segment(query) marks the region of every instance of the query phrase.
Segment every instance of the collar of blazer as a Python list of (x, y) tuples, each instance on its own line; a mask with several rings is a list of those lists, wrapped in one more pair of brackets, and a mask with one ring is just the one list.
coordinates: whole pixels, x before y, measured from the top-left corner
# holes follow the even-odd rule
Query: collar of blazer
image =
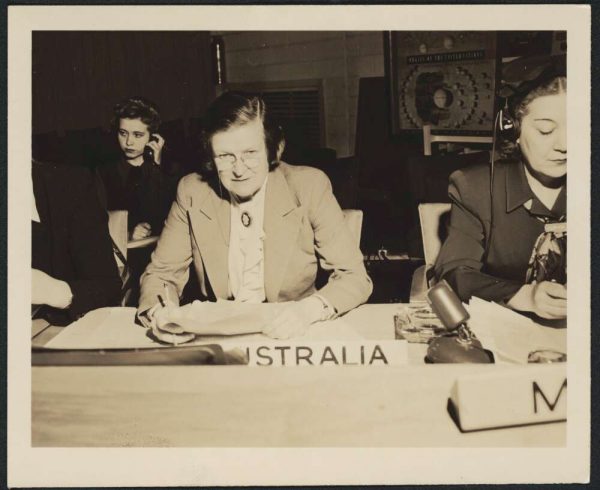
[[(302, 212), (295, 195), (288, 182), (284, 168), (288, 166), (283, 163), (269, 174), (265, 199), (264, 223), (265, 239), (264, 255), (265, 259), (264, 268), (265, 290), (267, 301), (276, 303), (285, 275), (289, 259), (293, 252), (302, 221)], [(228, 298), (228, 253), (230, 229), (230, 200), (221, 198), (211, 188), (206, 195), (198, 201), (198, 212), (190, 212), (190, 218), (195, 240), (202, 256), (202, 260), (215, 295), (219, 298)]]

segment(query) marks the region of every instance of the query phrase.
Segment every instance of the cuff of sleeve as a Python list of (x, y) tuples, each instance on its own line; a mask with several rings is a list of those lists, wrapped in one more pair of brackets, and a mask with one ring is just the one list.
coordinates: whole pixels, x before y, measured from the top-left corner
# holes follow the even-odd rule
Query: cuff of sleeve
[(119, 299), (121, 281), (117, 276), (114, 280), (99, 282), (92, 280), (77, 280), (65, 281), (69, 286), (72, 294), (71, 305), (65, 310), (74, 321), (79, 318), (89, 311), (101, 307), (118, 305)]
[(93, 291), (88, 291), (86, 287), (75, 280), (73, 281), (66, 281), (70, 288), (72, 293), (72, 296), (70, 304), (65, 310), (70, 318), (74, 321), (80, 318), (90, 309), (89, 305), (92, 300)]
[(313, 296), (321, 301), (323, 305), (323, 310), (321, 316), (317, 321), (322, 321), (334, 319), (338, 316), (338, 312), (335, 308), (326, 298), (319, 294), (314, 294)]

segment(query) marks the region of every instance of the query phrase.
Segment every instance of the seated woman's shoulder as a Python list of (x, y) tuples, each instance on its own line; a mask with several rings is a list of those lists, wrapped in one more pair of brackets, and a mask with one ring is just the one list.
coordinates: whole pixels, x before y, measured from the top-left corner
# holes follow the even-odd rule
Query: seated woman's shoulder
[(489, 164), (475, 164), (477, 165), (468, 166), (454, 171), (450, 176), (450, 181), (456, 184), (465, 183), (478, 185), (476, 184), (483, 183), (487, 179), (489, 182), (490, 168)]
[(215, 188), (215, 184), (201, 174), (196, 172), (192, 172), (185, 175), (179, 179), (178, 186), (177, 186), (179, 194), (192, 194), (196, 196), (200, 196), (209, 192), (211, 188)]
[[(485, 185), (489, 185), (491, 172), (491, 167), (489, 163), (482, 163), (461, 168), (453, 172), (450, 176), (450, 182), (458, 187), (465, 187), (463, 186), (475, 187)], [(502, 175), (506, 172), (506, 168), (511, 165), (518, 165), (517, 161), (506, 159), (499, 159), (494, 162), (494, 177)]]
[(206, 183), (206, 181), (204, 177), (200, 174), (196, 172), (192, 172), (183, 176), (180, 180), (180, 182), (184, 182), (189, 185), (193, 185), (196, 184), (201, 185), (202, 183)]
[(310, 182), (314, 183), (325, 182), (329, 180), (326, 174), (322, 171), (314, 167), (302, 165), (291, 165), (284, 162), (280, 162), (279, 167), (285, 175), (288, 181)]

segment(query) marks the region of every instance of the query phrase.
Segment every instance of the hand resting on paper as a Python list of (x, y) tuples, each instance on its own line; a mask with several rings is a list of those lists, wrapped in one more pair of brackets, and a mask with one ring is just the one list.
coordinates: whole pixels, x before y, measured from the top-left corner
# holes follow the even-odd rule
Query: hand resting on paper
[(147, 314), (151, 319), (149, 326), (156, 338), (165, 342), (178, 344), (190, 341), (199, 335), (237, 335), (261, 333), (276, 339), (287, 339), (304, 335), (310, 324), (318, 320), (322, 311), (322, 303), (315, 297), (296, 302), (250, 304), (231, 301), (207, 302), (196, 301), (181, 307), (170, 305), (163, 307), (156, 305)]
[(190, 304), (179, 307), (169, 305), (164, 308), (158, 307), (155, 311), (149, 310), (152, 314), (152, 320), (150, 324), (154, 335), (161, 341), (178, 344), (190, 341), (200, 335), (221, 335), (225, 336), (258, 333), (269, 323), (279, 310), (279, 304), (259, 304), (237, 303), (232, 301), (206, 302), (196, 301)]
[(268, 325), (263, 329), (263, 333), (271, 338), (280, 339), (288, 339), (303, 336), (310, 325), (320, 319), (323, 309), (323, 303), (317, 298), (311, 296), (300, 301), (294, 301), (282, 303), (279, 311)]
[(548, 281), (544, 281), (539, 283), (526, 284), (508, 301), (507, 305), (515, 310), (532, 312), (544, 319), (557, 319), (566, 318), (567, 312), (567, 289), (565, 285)]

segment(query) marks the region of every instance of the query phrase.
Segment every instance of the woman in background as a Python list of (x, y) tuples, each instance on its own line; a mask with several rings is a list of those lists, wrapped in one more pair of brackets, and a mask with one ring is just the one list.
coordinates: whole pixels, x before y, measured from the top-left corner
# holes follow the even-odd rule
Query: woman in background
[(112, 124), (121, 150), (121, 157), (116, 161), (98, 167), (97, 172), (101, 181), (101, 200), (105, 202), (107, 210), (128, 210), (128, 227), (131, 240), (138, 240), (153, 235), (159, 235), (175, 195), (177, 183), (181, 175), (179, 167), (175, 162), (166, 160), (163, 154), (165, 140), (158, 132), (161, 121), (157, 106), (152, 102), (141, 97), (130, 97), (115, 106)]
[(98, 201), (92, 177), (86, 169), (34, 162), (32, 164), (32, 305), (36, 306), (36, 317), (44, 317), (53, 325), (66, 325), (92, 309), (118, 304), (121, 287), (121, 281), (113, 255), (106, 214)]
[[(127, 210), (128, 238), (133, 241), (139, 240), (160, 234), (171, 205), (174, 200), (178, 181), (181, 176), (180, 165), (165, 157), (165, 140), (158, 132), (161, 121), (157, 106), (152, 102), (141, 97), (130, 97), (115, 106), (112, 124), (121, 150), (121, 156), (117, 161), (98, 167), (99, 187), (100, 200), (108, 210)], [(127, 264), (130, 275), (128, 304), (137, 304), (139, 296), (139, 279), (150, 260), (152, 246), (147, 245), (140, 248), (132, 248), (128, 249)]]
[[(491, 193), (483, 189), (490, 189), (490, 167), (480, 166), (457, 171), (450, 178), (449, 193), (452, 203), (449, 235), (442, 248), (435, 267), (437, 280), (446, 279), (463, 301), (475, 296), (486, 300), (495, 301), (522, 312), (532, 312), (540, 317), (550, 319), (566, 318), (567, 308), (566, 267), (566, 196), (567, 150), (566, 99), (567, 83), (563, 58), (549, 60), (546, 67), (537, 78), (521, 85), (512, 101), (515, 151), (512, 158), (496, 162), (493, 171), (493, 187)], [(527, 67), (531, 73), (538, 67)]]

